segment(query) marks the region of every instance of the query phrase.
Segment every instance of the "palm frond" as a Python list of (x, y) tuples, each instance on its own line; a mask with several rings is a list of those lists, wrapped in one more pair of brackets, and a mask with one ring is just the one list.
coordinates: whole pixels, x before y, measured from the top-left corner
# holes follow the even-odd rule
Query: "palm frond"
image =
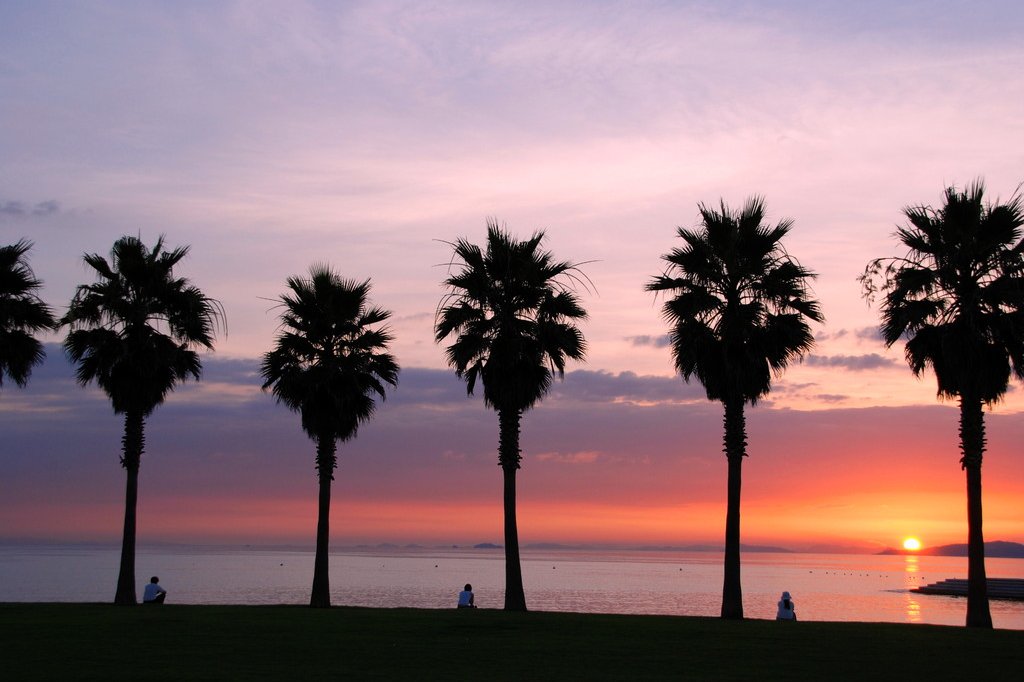
[(906, 358), (911, 369), (918, 376), (930, 367), (936, 374), (939, 396), (948, 398), (967, 394), (990, 403), (997, 400), (1006, 392), (1011, 373), (1024, 379), (1024, 334), (1020, 324), (1024, 317), (1024, 244), (1020, 243), (1024, 221), (1024, 198), (1017, 192), (1007, 203), (986, 203), (984, 182), (977, 180), (961, 190), (953, 186), (945, 188), (942, 207), (914, 206), (903, 209), (907, 223), (899, 228), (895, 236), (908, 250), (904, 257), (872, 260), (861, 279), (866, 297), (883, 291), (882, 332), (888, 346), (906, 337)]
[(134, 410), (148, 416), (182, 380), (200, 377), (202, 368), (196, 348), (212, 349), (216, 331), (223, 326), (225, 317), (220, 303), (210, 298), (184, 278), (174, 276), (173, 269), (188, 253), (188, 246), (165, 251), (163, 236), (150, 250), (138, 237), (126, 236), (115, 241), (108, 259), (96, 254), (85, 254), (84, 260), (96, 273), (96, 282), (78, 286), (61, 324), (70, 328), (64, 346), (70, 359), (77, 364), (76, 375), (81, 384), (95, 382), (110, 396), (116, 414)]
[(680, 228), (676, 232), (685, 244), (663, 256), (667, 271), (647, 282), (646, 290), (671, 293), (662, 309), (670, 328), (670, 341), (676, 368), (686, 381), (696, 377), (704, 386), (710, 400), (740, 399), (753, 403), (768, 393), (773, 372), (778, 373), (809, 350), (814, 340), (807, 323), (823, 321), (819, 303), (811, 297), (808, 283), (815, 275), (786, 253), (781, 242), (792, 228), (792, 220), (783, 220), (773, 226), (765, 223), (766, 210), (763, 197), (753, 196), (737, 212), (721, 200), (717, 208), (701, 203), (697, 206), (702, 220), (700, 230)]
[(573, 323), (588, 316), (576, 293), (578, 288), (591, 289), (591, 282), (575, 263), (555, 260), (551, 253), (543, 249), (544, 231), (538, 231), (525, 240), (517, 240), (494, 219), (488, 219), (485, 245), (483, 249), (462, 238), (452, 242), (453, 255), (444, 284), (447, 290), (436, 309), (434, 332), (437, 343), (455, 337), (445, 350), (448, 363), (467, 384), (467, 392), (472, 394), (479, 379), (483, 384), (485, 404), (500, 409), (507, 408), (522, 411), (530, 408), (548, 391), (554, 374), (563, 376), (567, 359), (582, 360), (587, 350), (582, 333)]
[(280, 297), (280, 331), (273, 349), (264, 355), (260, 369), (264, 390), (270, 390), (278, 402), (299, 413), (304, 431), (313, 438), (347, 440), (355, 436), (360, 425), (369, 420), (376, 410), (376, 398), (386, 399), (386, 386), (397, 386), (400, 368), (387, 349), (394, 337), (384, 324), (391, 316), (390, 311), (369, 304), (370, 280), (354, 280), (341, 277), (326, 264), (313, 264), (307, 277), (290, 276), (286, 281), (288, 291)]
[(28, 262), (27, 255), (33, 244), (23, 239), (12, 245), (0, 247), (0, 387), (6, 376), (22, 387), (26, 385), (33, 367), (42, 362), (45, 354), (41, 343), (34, 335), (55, 329), (57, 325), (52, 309), (39, 298), (37, 292), (42, 286), (42, 282), (36, 278)]

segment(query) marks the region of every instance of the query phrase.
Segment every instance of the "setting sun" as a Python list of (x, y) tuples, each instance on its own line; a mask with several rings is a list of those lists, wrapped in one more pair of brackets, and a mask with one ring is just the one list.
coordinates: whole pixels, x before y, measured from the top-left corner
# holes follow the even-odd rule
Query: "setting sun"
[(921, 542), (917, 538), (909, 537), (904, 540), (903, 545), (903, 549), (910, 551), (916, 551), (921, 549)]

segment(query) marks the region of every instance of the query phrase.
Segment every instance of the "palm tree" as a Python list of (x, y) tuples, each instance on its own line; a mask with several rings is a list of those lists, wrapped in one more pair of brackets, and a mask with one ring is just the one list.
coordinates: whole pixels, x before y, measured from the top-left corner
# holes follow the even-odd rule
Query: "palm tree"
[(174, 276), (173, 268), (188, 254), (188, 246), (166, 251), (162, 235), (151, 250), (137, 237), (124, 236), (114, 243), (108, 260), (96, 254), (86, 254), (83, 259), (96, 272), (96, 283), (79, 286), (61, 323), (71, 329), (63, 344), (70, 359), (77, 364), (76, 378), (84, 386), (95, 381), (111, 400), (115, 414), (124, 415), (121, 464), (127, 471), (126, 495), (121, 559), (115, 604), (136, 604), (135, 571), (136, 508), (140, 459), (144, 449), (144, 421), (178, 384), (190, 377), (198, 380), (202, 369), (197, 349), (212, 350), (216, 327), (223, 318), (221, 306), (185, 279)]
[(550, 388), (555, 374), (563, 378), (566, 360), (583, 360), (586, 342), (574, 322), (587, 316), (572, 288), (581, 281), (577, 264), (555, 261), (551, 253), (540, 249), (545, 234), (539, 231), (527, 240), (517, 241), (492, 220), (488, 220), (486, 251), (462, 238), (453, 244), (454, 260), (461, 261), (461, 269), (444, 280), (448, 291), (437, 309), (434, 338), (439, 342), (454, 334), (456, 339), (446, 350), (447, 361), (466, 382), (468, 394), (472, 395), (478, 380), (482, 381), (484, 404), (498, 412), (499, 425), (498, 460), (504, 474), (504, 534), (506, 579), (505, 610), (526, 611), (521, 571), (516, 513), (516, 473), (520, 466), (519, 438), (521, 415), (540, 401)]
[(887, 347), (905, 337), (905, 356), (914, 374), (920, 376), (930, 366), (935, 373), (939, 399), (959, 398), (961, 466), (966, 472), (968, 508), (968, 596), (966, 626), (991, 628), (984, 558), (981, 467), (985, 443), (983, 406), (998, 402), (1007, 390), (1011, 374), (1024, 380), (1024, 246), (1021, 229), (1024, 224), (1024, 199), (1018, 192), (1005, 205), (984, 202), (984, 184), (979, 180), (961, 191), (949, 186), (945, 191), (945, 203), (939, 210), (928, 206), (906, 207), (903, 212), (909, 223), (895, 234), (907, 251), (904, 256), (871, 260), (861, 278), (865, 295), (870, 301), (879, 290), (883, 294), (881, 331)]
[(45, 355), (42, 344), (33, 336), (38, 333), (53, 330), (56, 324), (52, 311), (35, 293), (42, 286), (42, 282), (36, 278), (25, 257), (32, 244), (24, 239), (14, 244), (0, 247), (0, 388), (6, 376), (22, 388), (26, 385), (33, 367), (41, 362)]
[(705, 388), (708, 399), (722, 402), (724, 409), (724, 449), (728, 464), (728, 482), (722, 618), (743, 618), (740, 572), (740, 516), (741, 464), (746, 454), (745, 404), (753, 405), (770, 392), (773, 373), (777, 375), (811, 348), (814, 341), (807, 321), (823, 321), (818, 302), (811, 298), (807, 281), (815, 276), (787, 254), (780, 242), (793, 226), (791, 220), (783, 220), (773, 227), (765, 224), (764, 199), (754, 196), (737, 213), (721, 202), (719, 211), (700, 204), (701, 230), (677, 229), (685, 245), (662, 257), (668, 264), (665, 274), (654, 278), (645, 288), (674, 294), (664, 305), (664, 316), (671, 326), (670, 337), (675, 366), (686, 382), (695, 376)]
[(393, 338), (386, 328), (376, 327), (390, 318), (390, 312), (367, 304), (371, 281), (358, 282), (341, 278), (324, 264), (311, 267), (309, 279), (291, 277), (286, 281), (290, 292), (281, 296), (281, 331), (273, 350), (264, 355), (261, 367), (264, 390), (270, 388), (277, 401), (300, 414), (302, 428), (316, 443), (316, 467), (319, 485), (318, 519), (314, 571), (310, 607), (330, 607), (328, 560), (331, 484), (337, 463), (336, 453), (337, 443), (347, 441), (356, 435), (358, 427), (373, 415), (376, 405), (373, 395), (385, 399), (385, 384), (397, 386), (399, 368), (393, 356), (385, 352)]

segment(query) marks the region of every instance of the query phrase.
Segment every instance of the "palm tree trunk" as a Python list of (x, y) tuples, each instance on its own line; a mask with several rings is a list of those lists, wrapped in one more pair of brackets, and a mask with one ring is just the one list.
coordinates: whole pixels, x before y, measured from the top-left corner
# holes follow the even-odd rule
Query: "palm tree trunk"
[(741, 474), (742, 461), (745, 456), (746, 442), (744, 404), (742, 399), (730, 399), (724, 402), (724, 449), (728, 462), (728, 474), (727, 511), (725, 541), (723, 596), (721, 612), (721, 618), (736, 619), (743, 619), (742, 593), (740, 574), (740, 520)]
[(119, 572), (114, 604), (136, 605), (135, 566), (136, 528), (139, 467), (144, 446), (144, 418), (142, 412), (133, 410), (126, 413), (122, 443), (122, 464), (126, 470), (126, 484), (123, 532)]
[(336, 463), (336, 442), (334, 438), (320, 436), (317, 440), (317, 466), (319, 486), (318, 517), (314, 566), (314, 574), (311, 595), (310, 606), (316, 608), (330, 608), (329, 563), (329, 535), (331, 484)]
[(962, 456), (961, 463), (966, 473), (968, 517), (968, 595), (966, 625), (970, 627), (993, 628), (987, 592), (987, 579), (985, 567), (985, 552), (983, 530), (981, 465), (985, 443), (984, 418), (981, 400), (961, 395), (960, 406), (960, 432)]
[(503, 472), (503, 480), (505, 567), (506, 584), (504, 610), (509, 611), (527, 611), (522, 576), (516, 514), (516, 477), (520, 459), (519, 439), (521, 412), (517, 410), (499, 410), (499, 463)]

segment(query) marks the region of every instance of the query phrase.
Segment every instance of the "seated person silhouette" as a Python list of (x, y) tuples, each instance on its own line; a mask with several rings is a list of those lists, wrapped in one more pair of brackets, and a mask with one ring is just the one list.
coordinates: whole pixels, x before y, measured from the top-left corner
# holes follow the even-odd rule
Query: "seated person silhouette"
[(474, 599), (474, 595), (472, 589), (472, 585), (467, 583), (464, 588), (464, 590), (459, 593), (458, 603), (457, 608), (475, 608)]
[(144, 589), (143, 600), (143, 604), (162, 604), (167, 596), (167, 592), (159, 584), (159, 578), (154, 575)]
[(781, 620), (796, 621), (795, 605), (788, 591), (784, 591), (781, 596), (780, 600), (778, 601), (777, 620)]

